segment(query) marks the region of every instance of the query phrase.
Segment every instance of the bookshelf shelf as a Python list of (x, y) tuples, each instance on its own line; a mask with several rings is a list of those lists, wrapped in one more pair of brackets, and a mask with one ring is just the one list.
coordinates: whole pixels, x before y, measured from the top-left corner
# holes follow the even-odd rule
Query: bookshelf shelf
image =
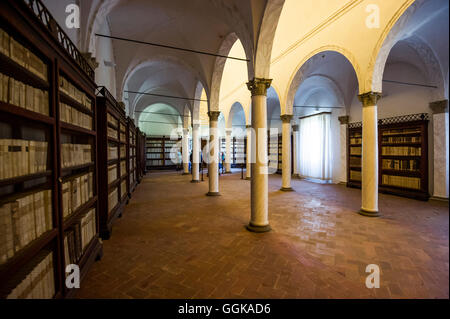
[(89, 200), (84, 204), (83, 204), (74, 212), (65, 218), (63, 222), (63, 229), (66, 230), (74, 224), (81, 216), (82, 215), (88, 211), (88, 209), (92, 207), (97, 201), (97, 196), (95, 196)]
[(0, 51), (0, 71), (5, 74), (18, 80), (31, 86), (44, 90), (48, 90), (50, 87), (49, 83), (40, 78), (39, 77), (22, 66), (13, 61), (2, 53)]
[(0, 112), (4, 112), (6, 116), (6, 114), (8, 114), (17, 118), (23, 118), (30, 121), (43, 123), (44, 124), (54, 125), (56, 123), (55, 122), (54, 118), (32, 111), (7, 103), (3, 102), (0, 101)]
[[(420, 200), (428, 200), (429, 196), (428, 189), (428, 114), (414, 114), (395, 118), (383, 119), (379, 120), (378, 130), (379, 134), (378, 140), (379, 142), (379, 190), (380, 192), (412, 198)], [(348, 158), (348, 181), (347, 186), (361, 188), (361, 167), (362, 161), (361, 154), (352, 154), (357, 152), (361, 153), (362, 146), (354, 142), (362, 140), (362, 130), (361, 123), (350, 123), (348, 130), (347, 152)]]
[(51, 169), (46, 171), (34, 174), (25, 175), (7, 179), (0, 180), (0, 187), (2, 187), (8, 185), (16, 184), (25, 182), (31, 180), (38, 179), (44, 177), (50, 176), (52, 173)]
[(18, 252), (9, 260), (4, 264), (0, 266), (0, 282), (5, 282), (14, 273), (17, 268), (20, 268), (24, 265), (31, 259), (41, 250), (57, 237), (58, 233), (58, 229), (53, 229), (46, 232), (23, 248)]
[(95, 136), (96, 134), (96, 132), (91, 130), (86, 129), (75, 125), (63, 122), (61, 122), (60, 125), (61, 129), (67, 130), (72, 132), (73, 133), (79, 133), (81, 134)]
[[(105, 239), (109, 239), (111, 234), (113, 223), (118, 216), (121, 215), (128, 199), (123, 197), (123, 193), (128, 195), (128, 189), (127, 185), (122, 183), (122, 179), (124, 175), (128, 175), (128, 168), (129, 162), (127, 154), (127, 120), (124, 110), (105, 87), (98, 87), (96, 93), (97, 107), (99, 114), (97, 118), (99, 149), (99, 213), (100, 238)], [(109, 159), (108, 154), (110, 148), (115, 148), (117, 153), (117, 158)], [(108, 181), (108, 174), (110, 168), (115, 177), (113, 181)], [(125, 156), (120, 153), (121, 146), (124, 146)], [(125, 134), (125, 142), (120, 140), (121, 135)], [(113, 138), (111, 134), (118, 137)]]
[[(9, 133), (3, 130), (0, 134), (0, 139), (9, 139), (22, 142), (20, 154), (4, 154), (17, 156), (20, 163), (19, 172), (46, 171), (0, 180), (0, 213), (8, 218), (17, 211), (9, 208), (19, 204), (19, 210), (31, 218), (20, 220), (24, 228), (11, 227), (6, 239), (6, 248), (10, 243), (21, 244), (21, 236), (25, 246), (0, 267), (0, 297), (28, 298), (32, 290), (25, 290), (18, 286), (37, 266), (45, 262), (49, 274), (41, 278), (49, 281), (41, 284), (46, 287), (45, 298), (67, 298), (73, 291), (65, 290), (65, 233), (78, 225), (79, 232), (86, 230), (79, 222), (80, 218), (85, 218), (88, 208), (91, 219), (89, 232), (93, 237), (90, 250), (86, 250), (84, 259), (91, 260), (101, 257), (102, 246), (98, 239), (98, 226), (95, 222), (98, 213), (97, 186), (97, 141), (95, 124), (92, 130), (85, 129), (78, 124), (86, 125), (86, 113), (92, 120), (92, 124), (96, 123), (95, 90), (94, 73), (80, 53), (58, 25), (41, 1), (6, 0), (0, 2), (0, 71), (3, 79), (8, 79), (8, 87), (15, 92), (13, 97), (0, 96), (0, 124), (12, 127)], [(63, 194), (63, 185), (67, 186), (69, 182), (75, 194), (80, 194), (80, 202), (85, 201), (88, 193), (93, 197), (81, 206), (64, 221), (64, 209), (68, 209), (62, 198), (67, 199), (67, 193)], [(61, 111), (65, 104), (81, 113), (75, 113), (75, 121), (61, 118)], [(66, 167), (68, 160), (73, 160), (72, 164), (91, 162), (86, 164)], [(91, 264), (85, 263), (81, 271), (86, 272)], [(30, 6), (40, 7), (38, 15)], [(70, 96), (61, 91), (69, 87)], [(75, 242), (81, 241), (81, 236), (75, 236)], [(7, 53), (6, 47), (15, 48)], [(50, 32), (47, 22), (55, 32)], [(24, 150), (28, 141), (28, 152)], [(17, 149), (7, 151), (19, 153)], [(17, 229), (27, 229), (26, 233)], [(15, 218), (11, 225), (20, 219)], [(85, 175), (78, 176), (83, 170)], [(20, 198), (12, 198), (20, 194)]]

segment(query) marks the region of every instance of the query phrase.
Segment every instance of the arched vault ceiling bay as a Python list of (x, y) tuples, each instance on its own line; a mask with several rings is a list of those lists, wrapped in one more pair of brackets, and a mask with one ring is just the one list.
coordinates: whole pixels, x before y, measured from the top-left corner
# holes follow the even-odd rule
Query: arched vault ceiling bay
[[(111, 30), (112, 35), (116, 37), (127, 38), (214, 53), (218, 52), (225, 38), (231, 33), (236, 33), (243, 43), (246, 50), (246, 54), (251, 57), (253, 46), (253, 7), (260, 7), (261, 3), (265, 4), (265, 0), (259, 1), (258, 5), (253, 4), (253, 0), (220, 0), (208, 1), (194, 0), (190, 1), (178, 0), (169, 1), (163, 0), (129, 0), (120, 2), (112, 8), (107, 17)], [(119, 91), (123, 88), (130, 71), (150, 57), (163, 56), (183, 62), (198, 73), (198, 79), (206, 85), (205, 90), (209, 92), (216, 60), (214, 56), (203, 55), (117, 40), (113, 40), (117, 67), (116, 71)], [(120, 91), (117, 97), (121, 97)]]

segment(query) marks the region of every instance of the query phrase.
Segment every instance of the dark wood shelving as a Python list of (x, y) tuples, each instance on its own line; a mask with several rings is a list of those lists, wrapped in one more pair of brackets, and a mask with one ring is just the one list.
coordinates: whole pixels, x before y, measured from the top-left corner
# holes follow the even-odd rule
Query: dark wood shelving
[(49, 83), (42, 79), (38, 76), (33, 73), (0, 52), (0, 71), (5, 74), (9, 76), (26, 84), (42, 90), (49, 90), (50, 86)]
[(6, 186), (9, 185), (21, 183), (27, 181), (36, 179), (49, 176), (52, 174), (52, 170), (47, 170), (47, 171), (26, 175), (15, 177), (7, 179), (0, 180), (0, 187)]
[(74, 125), (69, 123), (63, 122), (61, 122), (60, 125), (62, 129), (68, 130), (73, 132), (82, 134), (95, 136), (96, 134), (96, 132), (95, 131), (86, 129), (79, 126)]
[(85, 203), (78, 207), (77, 210), (68, 216), (67, 216), (63, 222), (63, 229), (66, 230), (73, 225), (78, 218), (85, 213), (95, 204), (97, 200), (97, 196), (95, 196), (89, 200)]
[[(70, 172), (76, 170), (84, 169), (87, 168), (92, 167), (96, 164), (93, 162), (89, 163), (74, 166), (66, 167), (61, 168), (62, 172)], [(71, 176), (64, 175), (64, 178), (71, 177)]]
[(45, 124), (54, 125), (55, 123), (55, 119), (46, 115), (36, 112), (25, 109), (8, 103), (2, 102), (0, 100), (0, 112), (8, 113), (14, 116), (18, 117), (23, 118), (30, 121), (39, 122)]
[[(392, 194), (422, 200), (428, 200), (429, 196), (428, 187), (428, 114), (416, 114), (396, 118), (384, 119), (379, 120), (378, 131), (379, 165), (379, 192)], [(360, 123), (350, 123), (348, 129), (347, 152), (347, 165), (348, 169), (347, 174), (347, 186), (352, 187), (361, 187), (361, 183), (351, 179), (351, 171), (356, 171), (360, 172), (362, 168), (358, 168), (351, 164), (350, 161), (360, 157), (362, 162), (362, 155), (356, 155), (350, 154), (350, 147), (355, 145), (350, 143), (350, 138), (362, 138), (362, 128)], [(420, 189), (387, 185), (383, 183), (383, 175), (396, 177), (397, 178), (406, 177), (420, 179)], [(401, 147), (412, 147), (421, 149), (421, 155), (382, 155), (382, 147), (388, 147), (392, 148)], [(411, 170), (391, 169), (383, 168), (383, 160), (396, 160), (416, 163), (418, 170)], [(382, 142), (385, 137), (399, 138), (406, 137), (420, 137), (420, 142)], [(418, 132), (405, 133), (399, 134), (387, 134), (385, 133), (394, 130), (410, 130), (416, 128)], [(409, 179), (401, 182), (404, 184), (411, 181)]]
[(63, 92), (59, 92), (60, 101), (67, 104), (81, 112), (92, 116), (93, 115), (93, 111), (85, 107), (85, 106), (69, 96)]

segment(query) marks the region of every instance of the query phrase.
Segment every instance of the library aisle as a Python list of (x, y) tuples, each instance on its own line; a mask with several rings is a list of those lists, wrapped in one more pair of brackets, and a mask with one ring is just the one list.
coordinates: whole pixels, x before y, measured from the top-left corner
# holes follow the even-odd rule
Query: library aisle
[[(282, 176), (276, 174), (269, 177), (269, 204), (272, 232), (263, 235), (246, 231), (250, 207), (248, 181), (240, 180), (240, 174), (227, 174), (220, 177), (222, 196), (214, 199), (204, 196), (208, 188), (207, 180), (192, 187), (185, 187), (192, 177), (164, 171), (149, 174), (143, 179), (124, 211), (125, 218), (117, 220), (110, 240), (103, 242), (104, 254), (103, 259), (92, 266), (75, 297), (80, 298), (360, 298), (449, 298), (448, 254), (449, 244), (448, 203), (435, 201), (423, 202), (380, 193), (381, 218), (374, 219), (358, 215), (360, 190), (339, 185), (321, 185), (297, 179), (291, 181), (296, 192), (287, 193), (279, 191)], [(373, 263), (381, 265), (381, 289), (365, 289), (366, 265)]]

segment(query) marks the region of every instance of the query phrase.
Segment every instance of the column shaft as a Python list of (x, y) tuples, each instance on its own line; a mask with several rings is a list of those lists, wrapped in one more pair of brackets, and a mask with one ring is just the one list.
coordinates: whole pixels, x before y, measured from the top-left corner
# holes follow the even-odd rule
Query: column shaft
[(247, 125), (246, 128), (247, 134), (246, 151), (247, 149), (246, 160), (246, 178), (247, 180), (251, 180), (251, 168), (252, 148), (252, 129), (251, 125)]
[(252, 148), (255, 152), (252, 157), (251, 170), (251, 219), (247, 229), (251, 231), (260, 232), (268, 231), (271, 229), (268, 218), (268, 169), (267, 146), (267, 90), (270, 86), (272, 80), (256, 78), (246, 84), (252, 94), (252, 127), (253, 129)]
[(360, 212), (362, 215), (371, 216), (378, 216), (378, 181), (379, 177), (378, 172), (378, 137), (377, 104), (380, 94), (371, 92), (360, 95), (359, 97), (363, 104), (362, 115), (362, 138), (363, 142), (362, 151), (362, 204)]
[(182, 150), (183, 170), (183, 175), (188, 175), (189, 173), (189, 154), (190, 156), (189, 147), (189, 133), (188, 129), (184, 129), (183, 131), (182, 144)]
[(192, 182), (198, 183), (199, 181), (199, 172), (200, 154), (201, 150), (200, 150), (199, 129), (199, 124), (195, 124), (193, 125), (192, 136), (193, 155), (192, 164)]
[(225, 157), (226, 155), (225, 161), (225, 165), (226, 173), (231, 173), (231, 151), (232, 153), (231, 144), (231, 129), (226, 131), (226, 152)]
[(218, 169), (220, 151), (219, 146), (218, 118), (221, 112), (215, 111), (208, 112), (210, 120), (210, 131), (209, 148), (208, 152), (209, 156), (208, 161), (209, 161), (208, 166), (209, 188), (208, 196), (219, 196), (219, 173)]
[(294, 191), (291, 187), (291, 174), (292, 170), (291, 165), (291, 127), (290, 122), (292, 118), (292, 115), (281, 115), (282, 125), (282, 186), (281, 191)]
[(299, 167), (298, 163), (299, 159), (298, 157), (299, 153), (299, 127), (298, 125), (292, 125), (293, 135), (293, 175), (297, 177), (299, 176)]

